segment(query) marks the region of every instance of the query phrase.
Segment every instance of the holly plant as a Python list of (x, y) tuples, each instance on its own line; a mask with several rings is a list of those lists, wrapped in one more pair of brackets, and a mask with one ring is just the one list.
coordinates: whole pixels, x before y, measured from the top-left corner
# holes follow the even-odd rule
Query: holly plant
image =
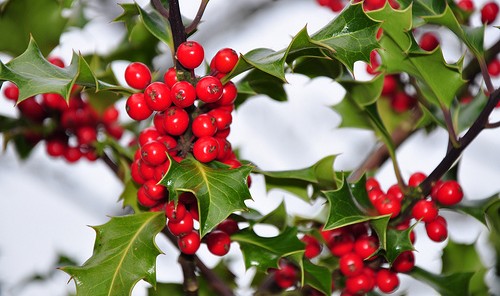
[[(470, 216), (483, 224), (498, 259), (500, 255), (500, 200), (498, 194), (472, 202), (465, 194), (457, 174), (462, 154), (483, 130), (500, 127), (490, 116), (500, 104), (500, 90), (496, 79), (500, 74), (500, 41), (486, 37), (496, 22), (500, 6), (495, 2), (476, 3), (472, 0), (361, 0), (308, 0), (331, 13), (331, 21), (314, 33), (305, 27), (290, 38), (288, 46), (278, 49), (260, 47), (241, 54), (225, 46), (212, 55), (206, 54), (202, 40), (215, 36), (200, 36), (208, 0), (202, 0), (193, 20), (181, 15), (182, 0), (152, 0), (144, 6), (137, 3), (120, 3), (121, 14), (113, 20), (128, 29), (125, 37), (109, 55), (82, 55), (75, 49), (70, 64), (51, 54), (66, 29), (87, 23), (83, 10), (93, 1), (9, 0), (0, 2), (0, 51), (11, 57), (0, 63), (0, 81), (5, 99), (15, 102), (19, 117), (0, 115), (0, 128), (5, 146), (13, 145), (21, 158), (26, 160), (35, 146), (43, 144), (49, 157), (64, 158), (67, 162), (102, 161), (124, 184), (119, 200), (127, 214), (110, 218), (107, 223), (95, 227), (94, 253), (81, 265), (73, 263), (60, 268), (76, 286), (76, 295), (130, 295), (140, 279), (152, 284), (147, 295), (236, 295), (239, 288), (226, 260), (210, 269), (198, 251), (204, 243), (212, 257), (224, 257), (236, 247), (246, 269), (255, 271), (248, 292), (260, 295), (381, 295), (397, 292), (404, 274), (424, 283), (442, 295), (491, 295), (497, 292), (484, 278), (490, 268), (499, 280), (500, 261), (485, 267), (473, 245), (459, 244), (448, 237), (447, 211)], [(265, 95), (276, 101), (288, 100), (285, 88), (289, 75), (300, 75), (311, 80), (326, 79), (346, 90), (342, 100), (330, 108), (342, 118), (338, 128), (365, 129), (377, 139), (377, 145), (357, 167), (339, 169), (335, 161), (343, 155), (328, 155), (306, 168), (266, 171), (249, 159), (242, 159), (229, 140), (234, 112), (254, 96)], [(445, 130), (447, 148), (438, 164), (428, 172), (413, 171), (406, 179), (396, 152), (415, 132)], [(252, 207), (252, 178), (263, 181), (267, 190), (281, 189), (303, 202), (321, 204), (321, 210), (313, 217), (294, 216), (284, 203), (264, 213)], [(158, 283), (155, 260), (165, 252), (154, 243), (157, 236), (165, 236), (180, 253), (178, 260), (183, 276), (183, 283)], [(441, 273), (431, 272), (417, 262), (414, 254), (428, 251), (415, 248), (416, 227), (423, 227), (429, 240), (443, 245)], [(443, 35), (458, 43), (459, 57), (452, 62), (446, 55)], [(387, 187), (379, 173), (383, 165), (390, 167), (395, 177)], [(270, 237), (258, 230), (261, 225), (273, 225), (278, 232)], [(125, 71), (112, 71), (111, 62), (127, 60)], [(171, 62), (156, 62), (159, 55), (171, 57)], [(130, 120), (122, 123), (118, 114), (126, 113)], [(304, 139), (304, 145), (316, 145), (313, 139)], [(360, 70), (369, 79), (358, 79)]]

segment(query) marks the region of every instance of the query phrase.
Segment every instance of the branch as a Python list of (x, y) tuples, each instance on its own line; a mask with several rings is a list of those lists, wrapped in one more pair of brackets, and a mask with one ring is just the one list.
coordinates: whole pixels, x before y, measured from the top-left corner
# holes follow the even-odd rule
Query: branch
[(152, 0), (153, 7), (164, 17), (168, 19), (169, 17), (169, 9), (165, 8), (161, 2), (161, 0)]
[(104, 161), (104, 162), (113, 172), (118, 179), (123, 180), (124, 176), (123, 177), (123, 172), (121, 171), (116, 163), (103, 151), (102, 156), (101, 154), (100, 159)]
[[(203, 276), (204, 276), (208, 283), (215, 292), (217, 292), (217, 295), (224, 296), (234, 296), (233, 292), (219, 276), (213, 272), (213, 270), (207, 267), (199, 257), (195, 255), (192, 255), (192, 259), (194, 263), (198, 268)], [(172, 244), (178, 248), (177, 239), (174, 235), (172, 235), (166, 226), (162, 231), (162, 232), (169, 240)], [(184, 272), (184, 265), (183, 267), (183, 274)], [(186, 286), (186, 282), (184, 285)]]
[(182, 268), (184, 279), (183, 288), (184, 286), (185, 295), (193, 296), (197, 296), (199, 288), (198, 282), (196, 277), (194, 260), (193, 255), (187, 255), (182, 253), (179, 255), (178, 262)]
[(188, 35), (192, 33), (196, 30), (198, 25), (200, 22), (206, 8), (210, 0), (202, 0), (202, 1), (198, 10), (195, 18), (192, 22), (185, 30)]
[[(185, 29), (183, 23), (178, 0), (168, 0), (169, 6), (169, 13), (168, 20), (170, 24), (171, 29), (174, 43), (174, 54), (179, 46), (179, 45), (186, 41), (187, 37)], [(178, 70), (183, 69), (188, 72), (188, 70), (183, 68), (181, 64), (176, 60), (176, 69)]]

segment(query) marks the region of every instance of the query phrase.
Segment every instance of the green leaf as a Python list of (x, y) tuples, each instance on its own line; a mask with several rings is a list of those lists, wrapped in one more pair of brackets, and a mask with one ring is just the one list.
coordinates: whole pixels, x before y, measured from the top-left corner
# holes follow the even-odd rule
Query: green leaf
[(273, 189), (279, 189), (287, 191), (299, 197), (308, 203), (311, 196), (308, 194), (307, 187), (310, 183), (324, 189), (331, 189), (336, 188), (339, 182), (336, 174), (333, 168), (333, 164), (336, 156), (332, 155), (333, 156), (328, 156), (320, 160), (313, 165), (309, 167), (301, 169), (285, 171), (262, 171), (257, 169), (253, 172), (264, 175), (266, 183), (266, 189), (269, 191)]
[(499, 213), (500, 203), (500, 194), (496, 194), (485, 199), (467, 203), (467, 204), (462, 203), (452, 208), (467, 214), (473, 217), (482, 223), (486, 226), (490, 228), (490, 231), (494, 231), (500, 235), (500, 217)]
[(192, 158), (187, 158), (179, 163), (173, 160), (168, 171), (160, 182), (163, 186), (167, 187), (170, 195), (170, 199), (177, 200), (179, 192), (192, 192), (197, 198), (199, 211), (200, 233), (202, 237), (213, 229), (233, 212), (238, 211), (246, 210), (246, 206), (244, 200), (251, 198), (246, 181), (252, 167), (245, 165), (235, 169), (228, 169), (227, 167), (213, 168), (205, 165)]
[(410, 273), (411, 276), (419, 280), (428, 284), (436, 290), (439, 294), (443, 296), (447, 296), (466, 295), (467, 291), (469, 291), (469, 286), (470, 280), (474, 273), (472, 272), (458, 272), (453, 274), (445, 275), (441, 275), (432, 273), (418, 267), (414, 267), (414, 268)]
[[(431, 52), (421, 50), (410, 31), (412, 28), (412, 11), (409, 7), (405, 10), (394, 10), (387, 4), (383, 9), (367, 13), (376, 20), (383, 22), (382, 26), (384, 33), (380, 40), (380, 45), (382, 49), (379, 53), (382, 59), (382, 66), (388, 74), (394, 73), (405, 72), (417, 78), (421, 86), (423, 92), (428, 100), (435, 104), (449, 107), (459, 89), (466, 83), (462, 78), (461, 69), (461, 65), (450, 65), (445, 62), (440, 47)], [(442, 81), (448, 81), (443, 85)]]
[(73, 85), (76, 84), (87, 87), (95, 88), (96, 91), (103, 90), (111, 90), (129, 92), (127, 89), (120, 87), (106, 84), (97, 80), (86, 61), (81, 56), (74, 53), (71, 64), (65, 68), (60, 68), (49, 63), (43, 56), (35, 40), (32, 38), (26, 51), (6, 64), (0, 63), (0, 81), (8, 80), (16, 84), (19, 89), (19, 96), (18, 103), (34, 95), (45, 93), (57, 93), (63, 95), (67, 101), (70, 96)]
[(324, 228), (326, 230), (338, 228), (371, 220), (380, 218), (382, 216), (370, 216), (361, 209), (354, 196), (346, 179), (344, 179), (342, 186), (336, 190), (326, 191), (323, 192), (329, 203), (329, 213)]
[(457, 122), (458, 128), (458, 132), (462, 132), (469, 128), (476, 119), (485, 106), (488, 98), (481, 90), (476, 97), (472, 99), (472, 101), (466, 104), (460, 104), (456, 111), (458, 114), (458, 118)]
[(49, 0), (39, 0), (35, 1), (27, 0), (16, 0), (14, 1), (8, 1), (0, 5), (0, 51), (15, 56), (20, 55), (28, 45), (30, 41), (30, 36), (40, 40), (39, 47), (43, 55), (48, 55), (59, 43), (60, 37), (66, 26), (68, 19), (62, 16), (62, 11), (65, 7), (59, 1)]
[(137, 4), (136, 5), (137, 11), (139, 12), (145, 26), (153, 35), (166, 44), (173, 50), (174, 46), (173, 45), (173, 39), (172, 34), (168, 20), (162, 16), (154, 9), (148, 12), (143, 9)]
[(310, 78), (323, 77), (328, 77), (335, 80), (340, 77), (343, 73), (343, 65), (339, 62), (326, 56), (316, 55), (318, 56), (309, 56), (301, 54), (297, 59), (295, 59), (291, 67), (293, 73), (306, 75)]
[(297, 228), (287, 228), (277, 236), (273, 237), (264, 237), (258, 236), (252, 229), (246, 228), (230, 236), (232, 240), (238, 242), (243, 253), (245, 264), (247, 269), (253, 266), (262, 271), (266, 272), (268, 268), (278, 268), (278, 262), (280, 258), (296, 254), (302, 255), (304, 251), (304, 245), (297, 237)]
[(309, 54), (314, 53), (322, 57), (327, 57), (339, 61), (352, 72), (354, 64), (357, 60), (365, 61), (369, 61), (370, 52), (378, 46), (375, 36), (380, 24), (367, 17), (362, 8), (362, 4), (358, 3), (350, 6), (343, 10), (340, 15), (316, 33), (309, 37), (306, 27), (296, 34), (287, 48), (279, 51), (275, 51), (267, 48), (261, 48), (253, 50), (241, 56), (237, 64), (231, 73), (224, 78), (225, 83), (235, 76), (253, 68), (260, 70), (285, 82), (285, 67), (286, 63), (291, 64), (301, 51), (305, 51)]
[(256, 220), (257, 223), (270, 224), (275, 226), (280, 230), (284, 230), (287, 226), (287, 213), (284, 201), (277, 207), (277, 208), (257, 221)]
[(280, 101), (287, 101), (287, 95), (285, 91), (283, 86), (283, 82), (279, 79), (264, 72), (252, 70), (237, 84), (238, 94), (236, 102), (235, 101), (236, 107), (240, 105), (250, 97), (259, 94), (264, 94), (275, 100)]
[(156, 281), (156, 257), (160, 252), (155, 243), (154, 238), (165, 226), (165, 215), (161, 212), (150, 212), (120, 217), (112, 217), (110, 221), (103, 225), (92, 227), (96, 232), (96, 239), (92, 256), (81, 266), (65, 267), (61, 269), (70, 274), (76, 285), (77, 295), (129, 295), (137, 282), (142, 278), (155, 287)]
[(407, 251), (414, 250), (413, 244), (411, 243), (410, 236), (410, 232), (413, 230), (414, 226), (404, 230), (389, 229), (387, 230), (386, 250), (385, 256), (388, 262), (392, 264), (394, 261), (402, 252)]
[(322, 292), (326, 295), (331, 295), (332, 291), (331, 292), (332, 280), (332, 273), (328, 268), (321, 266), (316, 265), (312, 263), (308, 260), (303, 260), (304, 280), (304, 284), (312, 287)]

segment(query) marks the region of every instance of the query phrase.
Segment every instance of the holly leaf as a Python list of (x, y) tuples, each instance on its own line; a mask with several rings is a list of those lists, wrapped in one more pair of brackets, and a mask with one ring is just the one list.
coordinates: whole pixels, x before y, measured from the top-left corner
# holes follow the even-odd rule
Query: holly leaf
[(472, 124), (478, 117), (478, 116), (485, 106), (487, 102), (488, 98), (484, 93), (485, 92), (480, 91), (476, 97), (472, 99), (472, 101), (466, 104), (460, 104), (456, 110), (457, 115), (458, 119), (457, 122), (458, 128), (457, 132), (462, 132), (469, 128)]
[(253, 172), (264, 175), (266, 184), (267, 191), (274, 189), (278, 189), (287, 191), (299, 197), (308, 203), (311, 197), (307, 190), (308, 185), (311, 184), (315, 185), (320, 188), (327, 189), (336, 188), (339, 183), (337, 173), (334, 171), (333, 166), (336, 156), (332, 155), (333, 156), (328, 156), (320, 160), (313, 165), (309, 167), (301, 169), (284, 171), (262, 171), (257, 169)]
[(151, 34), (166, 44), (172, 49), (174, 48), (173, 43), (173, 39), (172, 34), (168, 20), (159, 14), (156, 9), (152, 9), (151, 11), (147, 11), (143, 9), (136, 3), (136, 8), (139, 13), (144, 24)]
[(359, 60), (368, 62), (370, 53), (374, 49), (378, 47), (375, 36), (380, 24), (368, 17), (364, 12), (361, 3), (357, 3), (346, 8), (331, 22), (314, 34), (310, 36), (305, 27), (294, 36), (291, 42), (287, 48), (279, 51), (266, 48), (261, 48), (253, 50), (241, 56), (237, 64), (231, 73), (224, 78), (223, 82), (227, 82), (232, 78), (250, 69), (254, 68), (273, 76), (285, 82), (285, 64), (291, 64), (301, 51), (305, 51), (309, 54), (315, 52), (320, 57), (327, 57), (339, 61), (352, 72), (354, 63)]
[[(412, 11), (410, 7), (404, 10), (393, 10), (387, 3), (383, 9), (369, 12), (368, 15), (381, 22), (384, 33), (380, 40), (380, 45), (383, 50), (379, 51), (382, 61), (382, 66), (388, 74), (395, 73), (405, 72), (417, 78), (422, 91), (428, 100), (434, 104), (449, 107), (454, 99), (457, 92), (464, 86), (465, 82), (462, 78), (462, 69), (461, 65), (451, 65), (446, 63), (440, 48), (430, 52), (427, 52), (420, 49), (411, 32), (412, 26)], [(443, 85), (442, 80), (448, 81)]]
[(428, 284), (436, 290), (439, 294), (443, 296), (447, 296), (464, 295), (465, 291), (469, 291), (469, 286), (470, 280), (474, 273), (472, 272), (459, 272), (451, 274), (445, 275), (435, 274), (427, 271), (416, 266), (410, 273), (411, 276), (419, 280)]
[(39, 47), (43, 55), (48, 55), (59, 43), (60, 37), (67, 25), (68, 19), (61, 14), (65, 7), (61, 1), (47, 0), (39, 0), (35, 1), (27, 0), (17, 0), (15, 1), (8, 1), (0, 5), (0, 45), (0, 51), (15, 56), (20, 55), (30, 42), (30, 36), (40, 40)]
[(13, 59), (6, 64), (0, 62), (0, 81), (10, 81), (16, 84), (19, 89), (19, 96), (18, 103), (34, 95), (45, 93), (57, 93), (63, 95), (68, 102), (74, 83), (83, 86), (93, 88), (97, 91), (104, 90), (112, 90), (117, 91), (130, 92), (130, 90), (102, 82), (97, 79), (87, 63), (82, 56), (74, 53), (71, 64), (65, 68), (60, 68), (47, 61), (43, 56), (35, 40), (32, 38), (25, 52), (17, 57)]
[(256, 234), (253, 230), (246, 228), (232, 235), (231, 239), (239, 243), (244, 258), (246, 269), (254, 266), (259, 270), (266, 272), (268, 268), (278, 268), (278, 262), (280, 258), (296, 254), (302, 256), (304, 251), (304, 245), (297, 237), (297, 228), (287, 228), (277, 236), (273, 237), (262, 237)]
[(286, 209), (285, 202), (283, 201), (276, 209), (256, 221), (256, 223), (269, 224), (276, 226), (279, 230), (285, 230), (287, 226), (287, 217), (288, 217)]
[(200, 230), (200, 236), (203, 236), (212, 230), (232, 213), (236, 211), (243, 211), (247, 209), (244, 200), (251, 198), (246, 181), (252, 167), (244, 165), (236, 169), (231, 169), (221, 166), (217, 168), (210, 167), (199, 162), (192, 158), (187, 158), (178, 163), (172, 160), (168, 171), (160, 182), (164, 186), (168, 188), (170, 199), (177, 201), (178, 193), (188, 191), (193, 193), (197, 198), (199, 212)]
[(498, 210), (500, 206), (500, 194), (496, 194), (488, 198), (467, 203), (467, 204), (462, 203), (458, 205), (450, 208), (456, 209), (473, 217), (482, 223), (486, 226), (490, 228), (491, 231), (494, 231), (500, 234), (500, 216)]
[(402, 252), (407, 251), (414, 250), (413, 244), (411, 242), (410, 237), (410, 233), (413, 229), (414, 225), (405, 230), (387, 229), (386, 238), (385, 256), (388, 261), (391, 265), (394, 261)]
[(326, 295), (331, 295), (332, 293), (331, 289), (332, 285), (332, 273), (328, 268), (311, 263), (309, 260), (303, 260), (304, 284), (312, 287), (322, 292)]
[(73, 266), (63, 267), (62, 270), (69, 274), (75, 282), (78, 295), (129, 295), (137, 282), (142, 278), (154, 286), (156, 285), (156, 256), (161, 253), (157, 247), (154, 238), (165, 226), (165, 215), (161, 212), (149, 212), (119, 217), (112, 217), (110, 221), (103, 225), (92, 227), (96, 232), (96, 239), (92, 256), (81, 266)]
[(262, 94), (266, 95), (275, 100), (280, 101), (287, 101), (287, 95), (285, 91), (283, 86), (283, 82), (279, 79), (273, 76), (261, 71), (251, 70), (243, 79), (239, 81), (237, 85), (238, 91), (238, 95), (235, 104), (237, 106), (241, 105), (244, 102), (250, 97), (258, 94)]

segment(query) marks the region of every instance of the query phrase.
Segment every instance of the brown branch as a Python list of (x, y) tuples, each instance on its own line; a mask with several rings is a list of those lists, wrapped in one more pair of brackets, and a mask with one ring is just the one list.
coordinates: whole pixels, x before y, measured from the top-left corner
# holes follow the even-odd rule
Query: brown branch
[(206, 8), (209, 2), (209, 0), (202, 0), (202, 1), (196, 15), (194, 20), (192, 22), (188, 27), (186, 27), (185, 31), (188, 35), (192, 33), (197, 29), (198, 25), (200, 22)]
[(192, 296), (197, 296), (198, 294), (199, 287), (195, 271), (195, 265), (193, 255), (188, 255), (181, 253), (178, 258), (178, 262), (181, 266), (183, 272), (184, 280), (183, 284), (185, 295)]
[(168, 19), (169, 15), (169, 9), (165, 8), (161, 2), (161, 0), (152, 0), (153, 7), (160, 13), (163, 17)]
[(118, 179), (123, 180), (124, 180), (123, 172), (120, 170), (118, 165), (103, 151), (102, 156), (101, 154), (100, 158), (113, 172)]

